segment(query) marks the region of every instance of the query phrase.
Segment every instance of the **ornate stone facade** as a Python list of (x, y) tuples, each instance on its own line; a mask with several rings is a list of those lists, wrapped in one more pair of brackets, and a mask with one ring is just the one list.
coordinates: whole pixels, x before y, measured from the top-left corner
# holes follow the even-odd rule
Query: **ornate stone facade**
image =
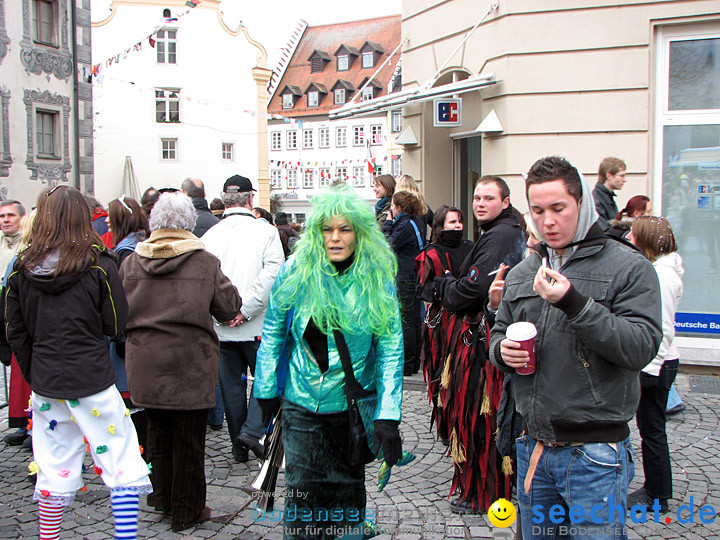
[[(68, 182), (67, 173), (73, 169), (70, 159), (69, 128), (69, 119), (71, 108), (69, 97), (47, 91), (29, 90), (25, 88), (23, 101), (26, 107), (27, 115), (27, 158), (25, 164), (31, 172), (30, 179), (39, 180), (43, 183), (55, 183), (59, 181)], [(59, 158), (59, 164), (48, 160), (38, 160), (36, 156), (35, 147), (36, 134), (35, 129), (35, 116), (36, 104), (47, 105), (49, 109), (57, 110), (62, 116), (61, 137), (62, 154)]]
[(6, 31), (5, 20), (5, 4), (4, 0), (0, 0), (0, 65), (7, 54), (8, 48), (10, 41)]
[(11, 155), (9, 129), (9, 114), (10, 90), (4, 87), (0, 87), (0, 128), (2, 131), (2, 147), (0, 147), (0, 177), (5, 177), (9, 176), (9, 169), (13, 162)]
[(23, 66), (30, 72), (36, 74), (46, 73), (55, 75), (59, 79), (67, 81), (72, 74), (73, 66), (72, 55), (69, 49), (68, 30), (68, 5), (67, 0), (58, 0), (58, 12), (59, 26), (58, 30), (59, 42), (58, 47), (37, 45), (33, 39), (32, 18), (32, 8), (30, 0), (22, 0), (23, 38), (20, 43), (21, 47), (20, 55)]

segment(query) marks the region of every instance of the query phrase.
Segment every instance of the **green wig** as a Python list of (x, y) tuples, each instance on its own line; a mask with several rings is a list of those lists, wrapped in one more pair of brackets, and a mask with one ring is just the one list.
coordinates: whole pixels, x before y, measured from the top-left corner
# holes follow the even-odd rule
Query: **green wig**
[[(378, 225), (371, 207), (357, 195), (353, 189), (345, 185), (338, 185), (312, 198), (312, 210), (290, 259), (287, 277), (274, 291), (272, 301), (282, 309), (299, 308), (296, 301), (303, 297), (303, 309), (309, 308), (311, 316), (319, 328), (326, 333), (336, 329), (352, 333), (368, 331), (377, 336), (387, 334), (398, 307), (394, 286), (397, 267), (397, 261)], [(356, 245), (353, 262), (345, 273), (339, 274), (327, 255), (322, 234), (323, 225), (336, 217), (344, 218), (353, 226), (356, 236)]]

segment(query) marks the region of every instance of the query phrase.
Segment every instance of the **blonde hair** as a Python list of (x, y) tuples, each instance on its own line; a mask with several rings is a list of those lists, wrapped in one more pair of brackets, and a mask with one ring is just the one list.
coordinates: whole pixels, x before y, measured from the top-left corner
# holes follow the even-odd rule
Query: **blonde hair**
[(37, 210), (33, 209), (30, 213), (24, 216), (21, 227), (21, 242), (24, 247), (30, 244), (33, 224), (36, 214)]
[(420, 203), (421, 207), (419, 215), (424, 216), (429, 211), (423, 195), (420, 191), (413, 177), (409, 175), (402, 175), (396, 185), (396, 190), (409, 192), (415, 194), (415, 195)]

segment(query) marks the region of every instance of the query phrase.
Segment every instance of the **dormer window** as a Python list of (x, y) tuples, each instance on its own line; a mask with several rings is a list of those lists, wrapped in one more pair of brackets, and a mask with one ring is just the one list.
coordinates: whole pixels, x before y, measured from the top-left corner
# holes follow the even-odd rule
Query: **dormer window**
[(363, 52), (362, 55), (362, 68), (370, 68), (374, 67), (374, 54), (371, 50), (370, 52)]
[(296, 100), (303, 94), (298, 87), (293, 85), (286, 85), (281, 93), (282, 99), (282, 109), (291, 109), (295, 106)]
[(355, 89), (352, 83), (347, 80), (339, 79), (332, 88), (334, 100), (333, 100), (335, 105), (342, 105), (346, 103), (348, 97)]
[(374, 78), (370, 80), (366, 87), (365, 84), (369, 78), (366, 78), (360, 86), (363, 90), (362, 89), (361, 100), (363, 101), (370, 100), (378, 96), (380, 92), (383, 88), (383, 86), (378, 80)]
[(307, 60), (310, 62), (311, 68), (311, 73), (319, 73), (323, 71), (325, 66), (331, 59), (328, 53), (324, 51), (316, 49)]
[(364, 101), (373, 99), (374, 95), (374, 88), (372, 85), (368, 85), (367, 87), (363, 89), (361, 98), (363, 102)]
[(343, 44), (336, 50), (335, 55), (337, 59), (337, 71), (347, 71), (351, 68), (354, 61), (360, 54), (358, 50), (350, 46)]
[(307, 107), (318, 107), (322, 101), (323, 98), (328, 92), (327, 88), (323, 85), (317, 82), (313, 82), (306, 88), (305, 93), (307, 96)]

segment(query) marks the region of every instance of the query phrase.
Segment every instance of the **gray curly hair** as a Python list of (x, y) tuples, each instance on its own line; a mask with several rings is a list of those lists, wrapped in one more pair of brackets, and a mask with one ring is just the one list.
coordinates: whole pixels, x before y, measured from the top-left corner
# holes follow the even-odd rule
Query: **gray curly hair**
[(195, 228), (197, 217), (197, 213), (190, 198), (182, 192), (163, 193), (154, 206), (150, 214), (149, 223), (151, 231), (162, 229), (178, 229), (191, 231)]

